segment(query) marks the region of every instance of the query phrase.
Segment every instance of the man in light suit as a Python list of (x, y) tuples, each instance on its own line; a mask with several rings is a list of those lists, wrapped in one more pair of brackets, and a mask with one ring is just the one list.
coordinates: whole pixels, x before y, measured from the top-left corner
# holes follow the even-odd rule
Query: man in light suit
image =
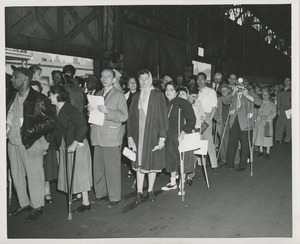
[(98, 109), (105, 114), (105, 117), (103, 126), (95, 125), (91, 125), (91, 142), (94, 147), (94, 186), (96, 198), (95, 203), (100, 202), (108, 196), (110, 202), (108, 206), (110, 208), (116, 207), (121, 199), (121, 151), (120, 146), (122, 142), (122, 138), (123, 134), (121, 129), (122, 123), (126, 121), (128, 117), (128, 113), (126, 101), (124, 94), (113, 86), (115, 75), (112, 69), (104, 69), (101, 74), (101, 81), (104, 88), (95, 95), (104, 96), (104, 105), (99, 105)]
[[(226, 96), (222, 102), (226, 105), (232, 104), (231, 105), (229, 113), (230, 117), (229, 122), (230, 125), (229, 136), (228, 148), (226, 158), (226, 168), (233, 168), (234, 161), (236, 153), (238, 146), (239, 139), (241, 143), (241, 156), (238, 168), (235, 170), (238, 172), (245, 170), (247, 166), (247, 160), (250, 154), (248, 135), (249, 137), (249, 131), (253, 130), (253, 116), (254, 104), (260, 106), (262, 103), (262, 101), (255, 93), (252, 86), (249, 84), (245, 78), (243, 78), (240, 83), (240, 85), (236, 86), (233, 91)], [(243, 86), (243, 84), (248, 84), (248, 86)]]

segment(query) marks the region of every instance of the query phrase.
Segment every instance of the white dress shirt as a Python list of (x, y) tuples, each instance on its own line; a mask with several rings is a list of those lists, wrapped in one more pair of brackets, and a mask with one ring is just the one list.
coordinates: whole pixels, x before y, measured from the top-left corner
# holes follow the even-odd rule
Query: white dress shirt
[(205, 113), (211, 113), (213, 107), (217, 107), (217, 98), (216, 91), (211, 88), (210, 88), (206, 86), (206, 87), (203, 88), (202, 91), (200, 89), (198, 95), (198, 99), (200, 102)]

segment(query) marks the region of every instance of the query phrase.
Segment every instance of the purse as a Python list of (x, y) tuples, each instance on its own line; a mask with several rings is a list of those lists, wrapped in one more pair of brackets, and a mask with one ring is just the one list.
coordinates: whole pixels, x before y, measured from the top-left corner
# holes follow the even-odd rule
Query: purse
[(264, 127), (264, 137), (272, 137), (273, 135), (272, 126), (271, 128), (270, 122), (267, 121)]
[(203, 134), (203, 133), (209, 126), (209, 124), (207, 122), (203, 121), (203, 123), (201, 125), (201, 134)]

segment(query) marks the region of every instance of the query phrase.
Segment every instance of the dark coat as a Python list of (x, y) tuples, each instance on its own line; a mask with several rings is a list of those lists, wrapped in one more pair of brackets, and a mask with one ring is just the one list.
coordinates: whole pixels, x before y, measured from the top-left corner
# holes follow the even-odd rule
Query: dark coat
[(191, 103), (188, 102), (188, 101), (178, 97), (176, 97), (168, 103), (167, 108), (168, 106), (168, 119), (169, 125), (168, 134), (167, 132), (168, 137), (171, 136), (178, 138), (178, 115), (179, 108), (181, 109), (180, 126), (180, 131), (184, 131), (186, 133), (191, 133), (196, 123), (196, 119), (193, 108)]
[(80, 111), (68, 102), (65, 102), (65, 103), (58, 113), (56, 120), (56, 126), (54, 134), (55, 136), (56, 147), (59, 148), (61, 144), (62, 138), (63, 137), (66, 144), (66, 146), (70, 146), (73, 142), (75, 140), (79, 142), (83, 142), (83, 141), (86, 137), (86, 129), (87, 131), (86, 123), (83, 117), (82, 113), (78, 112)]
[[(145, 170), (160, 170), (165, 168), (166, 163), (166, 159), (165, 148), (152, 152), (153, 148), (158, 144), (159, 138), (166, 138), (167, 134), (168, 126), (167, 109), (163, 93), (155, 89), (150, 92), (150, 94), (147, 113), (143, 146), (142, 153), (142, 163), (141, 168)], [(132, 137), (137, 147), (139, 142), (138, 140), (139, 136), (139, 116), (138, 105), (140, 94), (138, 91), (132, 98), (131, 105), (129, 111), (129, 115), (127, 123), (127, 136)], [(133, 167), (138, 167), (138, 161), (133, 162)], [(137, 153), (137, 160), (139, 151)]]
[[(182, 98), (176, 97), (168, 103), (168, 113), (169, 129), (167, 133), (166, 148), (166, 153), (167, 163), (166, 172), (175, 172), (180, 161), (180, 157), (178, 147), (179, 145), (178, 136), (179, 138), (178, 131), (179, 108), (181, 110), (180, 115), (180, 132), (183, 131), (186, 133), (191, 133), (196, 123), (196, 118), (192, 104)], [(189, 153), (185, 153), (185, 163), (184, 172), (187, 173), (193, 171), (193, 165), (194, 157), (193, 152)]]
[[(38, 92), (31, 88), (30, 89), (28, 94), (23, 104), (23, 116), (24, 120), (22, 125), (20, 133), (22, 142), (25, 148), (29, 149), (34, 143), (36, 141), (43, 136), (47, 136), (50, 132), (54, 130), (55, 126), (55, 119), (50, 106), (51, 106), (49, 99), (43, 94)], [(7, 112), (8, 112), (14, 100), (17, 93), (17, 91), (13, 96), (7, 107)]]

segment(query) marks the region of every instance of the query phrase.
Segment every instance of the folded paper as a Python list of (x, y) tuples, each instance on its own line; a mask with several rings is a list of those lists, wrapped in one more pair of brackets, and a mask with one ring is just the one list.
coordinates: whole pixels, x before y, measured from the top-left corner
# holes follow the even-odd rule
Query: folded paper
[(125, 156), (132, 161), (136, 161), (136, 153), (129, 149), (130, 148), (124, 147), (123, 151), (123, 155)]
[(208, 140), (201, 140), (200, 144), (201, 144), (200, 148), (199, 149), (194, 151), (194, 154), (199, 155), (207, 155), (208, 147)]
[(104, 105), (104, 98), (101, 96), (99, 96), (87, 95), (89, 105), (92, 108), (89, 113), (89, 119), (88, 121), (89, 123), (98, 125), (103, 126), (104, 120), (104, 113), (100, 112), (97, 107), (100, 105)]

